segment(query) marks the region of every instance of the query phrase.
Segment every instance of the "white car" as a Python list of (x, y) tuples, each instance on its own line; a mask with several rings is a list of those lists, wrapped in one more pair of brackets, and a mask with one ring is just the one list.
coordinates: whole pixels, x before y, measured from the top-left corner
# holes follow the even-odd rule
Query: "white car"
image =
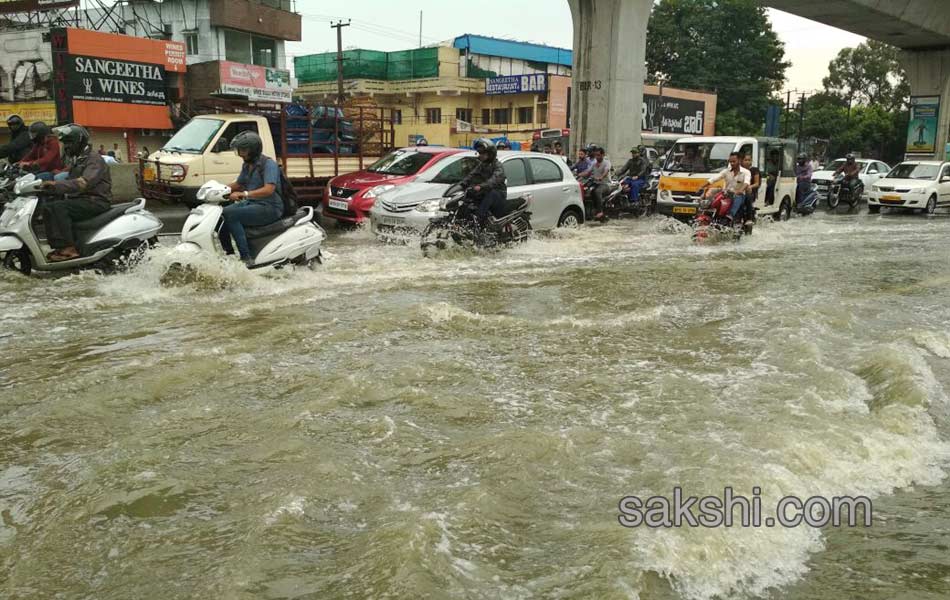
[(868, 205), (869, 213), (878, 213), (881, 207), (890, 207), (910, 209), (924, 209), (930, 215), (938, 208), (950, 206), (950, 162), (928, 161), (906, 161), (894, 167), (886, 177), (874, 183), (869, 192)]
[[(872, 159), (854, 159), (861, 167), (859, 178), (864, 185), (865, 197), (873, 184), (887, 175), (891, 168), (884, 162)], [(841, 158), (834, 161), (829, 165), (820, 170), (813, 173), (812, 180), (817, 189), (819, 200), (827, 200), (834, 177), (834, 172), (845, 163), (846, 158)]]
[[(554, 155), (519, 151), (500, 151), (498, 155), (506, 174), (508, 199), (530, 194), (530, 222), (533, 230), (545, 230), (557, 227), (577, 227), (584, 222), (584, 207), (581, 187), (575, 179), (565, 161)], [(431, 220), (446, 214), (440, 207), (440, 201), (445, 193), (453, 184), (457, 183), (477, 165), (478, 157), (473, 151), (448, 156), (421, 174), (416, 180), (380, 194), (370, 212), (371, 230), (379, 239), (401, 240), (406, 233), (422, 233)]]

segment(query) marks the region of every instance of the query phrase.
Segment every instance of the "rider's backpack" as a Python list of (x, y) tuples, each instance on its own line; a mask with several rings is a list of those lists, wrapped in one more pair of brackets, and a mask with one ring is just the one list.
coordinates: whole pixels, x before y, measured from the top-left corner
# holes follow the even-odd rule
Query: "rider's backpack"
[[(287, 177), (278, 163), (278, 171), (280, 175), (278, 195), (279, 194), (283, 203), (283, 211), (282, 218), (286, 218), (295, 215), (298, 209), (298, 197), (293, 185)], [(263, 174), (263, 162), (267, 157), (261, 156), (251, 169), (259, 169)]]

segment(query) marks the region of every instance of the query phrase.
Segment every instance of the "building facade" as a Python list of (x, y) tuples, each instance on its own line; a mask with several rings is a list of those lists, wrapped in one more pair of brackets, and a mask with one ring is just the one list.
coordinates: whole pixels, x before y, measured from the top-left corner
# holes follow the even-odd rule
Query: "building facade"
[[(388, 53), (365, 50), (344, 51), (344, 94), (347, 103), (370, 104), (395, 110), (396, 144), (413, 145), (421, 138), (430, 144), (467, 147), (477, 136), (504, 137), (528, 146), (540, 130), (570, 128), (572, 50), (466, 34), (435, 47)], [(715, 129), (716, 94), (664, 88), (662, 110), (659, 101), (659, 89), (647, 87), (642, 115), (631, 115), (630, 122), (621, 125), (652, 131), (659, 129), (660, 112), (665, 133), (712, 134)], [(338, 93), (336, 52), (295, 58), (295, 74), (298, 82), (297, 95), (314, 102), (335, 101)]]
[[(285, 42), (301, 40), (301, 16), (293, 11), (291, 0), (132, 0), (106, 9), (74, 10), (60, 15), (60, 24), (75, 29), (94, 30), (104, 33), (180, 43), (183, 50), (182, 60), (187, 65), (212, 61), (222, 61), (255, 67), (281, 69), (286, 67)], [(43, 27), (28, 25), (37, 20), (12, 18), (0, 35), (0, 118), (19, 113), (26, 121), (43, 120), (54, 124), (59, 120), (53, 100), (53, 53), (50, 42), (52, 22)], [(162, 145), (173, 130), (170, 122), (166, 127), (109, 127), (98, 124), (92, 126), (97, 142), (107, 149), (116, 149), (121, 157), (131, 156), (143, 145), (153, 150)], [(179, 91), (167, 94), (168, 105), (172, 110), (184, 90), (180, 85), (172, 85)], [(0, 131), (0, 142), (6, 141), (6, 131)], [(157, 57), (143, 57), (147, 62)], [(116, 37), (118, 45), (124, 38)]]

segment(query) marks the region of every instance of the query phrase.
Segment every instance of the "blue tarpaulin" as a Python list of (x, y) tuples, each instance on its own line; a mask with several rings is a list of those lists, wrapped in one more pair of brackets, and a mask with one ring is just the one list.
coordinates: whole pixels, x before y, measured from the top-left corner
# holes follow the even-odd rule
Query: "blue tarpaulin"
[(469, 51), (474, 54), (503, 57), (543, 63), (572, 66), (572, 50), (536, 44), (506, 40), (469, 34), (455, 38), (454, 47)]

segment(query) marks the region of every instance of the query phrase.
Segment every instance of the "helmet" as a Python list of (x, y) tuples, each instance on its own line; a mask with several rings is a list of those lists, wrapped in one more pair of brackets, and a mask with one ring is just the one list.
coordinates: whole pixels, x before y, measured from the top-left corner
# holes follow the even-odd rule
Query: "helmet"
[(600, 147), (595, 144), (592, 143), (587, 146), (587, 151), (588, 155), (590, 155), (598, 151), (598, 150), (602, 150)]
[(59, 140), (63, 145), (65, 154), (75, 157), (82, 153), (89, 144), (90, 138), (88, 131), (82, 126), (74, 123), (54, 128), (54, 130)]
[[(496, 145), (496, 149), (499, 150), (510, 150), (510, 145), (508, 142), (504, 141), (499, 141)], [(545, 149), (550, 149), (551, 147), (546, 145)]]
[(24, 122), (22, 118), (17, 114), (13, 114), (8, 117), (6, 121), (7, 125), (10, 129), (18, 129), (24, 127)]
[(846, 156), (846, 161), (848, 162), (852, 162), (856, 159), (855, 158), (854, 154), (850, 153), (849, 152)]
[(33, 122), (29, 127), (29, 134), (34, 143), (42, 143), (50, 133), (51, 131), (48, 125), (41, 121)]
[(799, 162), (802, 162), (807, 161), (808, 158), (806, 153), (800, 153), (797, 158)]
[(423, 137), (419, 137), (416, 142), (416, 146), (422, 147), (423, 146), (428, 146), (428, 141)]
[(489, 138), (478, 138), (473, 144), (473, 149), (480, 154), (484, 152), (489, 156), (489, 160), (494, 160), (497, 155), (497, 149), (494, 143)]
[(230, 143), (230, 148), (235, 151), (248, 150), (248, 155), (244, 158), (245, 162), (250, 163), (254, 162), (261, 156), (263, 148), (262, 140), (258, 134), (252, 131), (243, 131), (235, 136)]

